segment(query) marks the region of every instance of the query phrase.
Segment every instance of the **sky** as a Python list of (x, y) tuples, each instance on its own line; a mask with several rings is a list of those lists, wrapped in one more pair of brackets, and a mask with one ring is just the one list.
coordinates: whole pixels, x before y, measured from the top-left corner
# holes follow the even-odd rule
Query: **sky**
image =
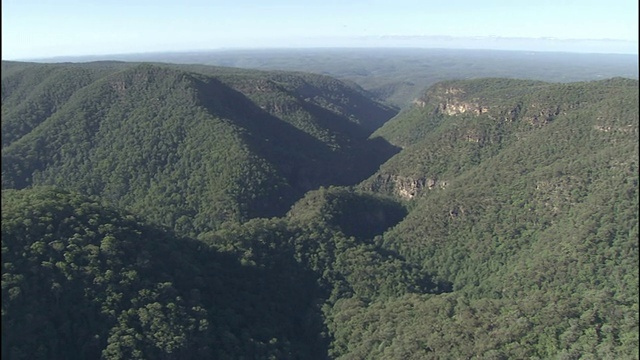
[(66, 56), (210, 50), (232, 48), (360, 47), (415, 47), (474, 48), (552, 51), (620, 53), (638, 54), (638, 0), (484, 0), (296, 0), (14, 0), (2, 0), (2, 60), (19, 60)]

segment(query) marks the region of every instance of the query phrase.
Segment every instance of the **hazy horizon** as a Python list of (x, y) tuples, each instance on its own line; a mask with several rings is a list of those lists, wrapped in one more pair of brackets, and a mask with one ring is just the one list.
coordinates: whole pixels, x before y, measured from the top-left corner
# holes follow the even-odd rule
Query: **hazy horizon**
[(638, 55), (636, 43), (612, 40), (580, 39), (542, 39), (488, 37), (484, 38), (455, 38), (443, 36), (435, 36), (431, 37), (406, 37), (402, 39), (395, 37), (380, 37), (373, 39), (363, 39), (345, 40), (325, 45), (320, 45), (310, 42), (297, 46), (293, 45), (288, 47), (269, 46), (259, 47), (229, 47), (174, 50), (165, 50), (115, 53), (77, 54), (60, 55), (52, 56), (8, 59), (3, 56), (2, 60), (19, 61), (56, 61), (60, 59), (92, 58), (105, 59), (141, 55), (165, 54), (212, 53), (235, 51), (286, 51), (325, 50), (329, 51), (344, 50), (379, 50), (383, 51), (394, 50), (467, 50), (523, 52), (560, 53), (613, 55)]
[(458, 0), (426, 4), (417, 0), (398, 0), (392, 3), (381, 0), (325, 1), (321, 3), (289, 0), (275, 0), (267, 3), (250, 0), (223, 1), (187, 0), (182, 2), (139, 0), (114, 0), (109, 2), (60, 0), (54, 3), (45, 3), (35, 0), (5, 0), (2, 4), (2, 60), (41, 59), (68, 56), (83, 56), (161, 52), (207, 51), (224, 49), (327, 48), (352, 47), (403, 47), (475, 49), (634, 54), (638, 53), (638, 3), (630, 0), (612, 0), (605, 2), (592, 0), (574, 1), (541, 0), (535, 3), (515, 3), (509, 0), (495, 0), (479, 3), (469, 0)]

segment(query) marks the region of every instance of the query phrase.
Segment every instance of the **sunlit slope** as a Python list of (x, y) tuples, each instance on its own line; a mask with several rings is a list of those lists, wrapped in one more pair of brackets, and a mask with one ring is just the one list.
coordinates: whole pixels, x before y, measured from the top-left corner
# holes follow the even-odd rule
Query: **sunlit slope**
[[(378, 132), (392, 142), (406, 147), (382, 167), (379, 173), (362, 184), (366, 188), (389, 193), (406, 200), (410, 209), (406, 218), (383, 236), (384, 246), (419, 264), (439, 281), (452, 284), (453, 292), (437, 296), (404, 296), (393, 302), (367, 306), (355, 303), (342, 304), (353, 315), (351, 322), (373, 321), (369, 331), (354, 327), (344, 333), (343, 341), (350, 350), (344, 353), (374, 358), (468, 358), (569, 358), (589, 354), (598, 358), (637, 358), (638, 334), (638, 81), (614, 78), (606, 81), (560, 85), (516, 82), (514, 87), (503, 86), (503, 80), (480, 80), (444, 83), (430, 89), (418, 107), (396, 118)], [(424, 135), (414, 137), (412, 129)]]

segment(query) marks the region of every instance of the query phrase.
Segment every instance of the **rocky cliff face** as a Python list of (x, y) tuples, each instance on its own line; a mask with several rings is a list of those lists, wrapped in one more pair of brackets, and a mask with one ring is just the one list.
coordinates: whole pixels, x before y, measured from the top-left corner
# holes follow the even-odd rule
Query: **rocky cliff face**
[(465, 90), (460, 88), (452, 88), (446, 88), (438, 98), (439, 102), (436, 108), (436, 112), (452, 116), (452, 115), (469, 114), (479, 115), (488, 112), (489, 108), (480, 104), (478, 98), (466, 99), (464, 98)]
[(424, 108), (432, 105), (435, 114), (441, 114), (450, 116), (469, 115), (479, 116), (484, 115), (495, 120), (509, 122), (520, 120), (535, 127), (539, 127), (549, 123), (557, 116), (565, 112), (569, 108), (556, 103), (551, 99), (547, 101), (534, 101), (527, 103), (515, 93), (509, 93), (501, 94), (492, 99), (477, 95), (482, 92), (477, 89), (466, 89), (460, 86), (452, 86), (444, 82), (428, 90), (423, 97), (413, 101), (414, 106)]
[(365, 189), (377, 192), (389, 193), (404, 199), (409, 200), (414, 198), (419, 195), (422, 191), (436, 189), (445, 189), (447, 185), (447, 181), (435, 178), (423, 177), (412, 177), (387, 174), (379, 174), (365, 185)]
[(496, 155), (512, 144), (522, 142), (539, 132), (564, 121), (572, 121), (577, 115), (589, 123), (595, 134), (607, 133), (607, 136), (623, 136), (637, 134), (637, 126), (619, 120), (623, 111), (617, 104), (603, 103), (603, 106), (592, 106), (595, 102), (604, 100), (609, 96), (618, 96), (619, 89), (634, 86), (622, 80), (600, 83), (597, 90), (590, 90), (590, 83), (564, 84), (554, 84), (512, 79), (482, 79), (478, 80), (449, 81), (434, 85), (413, 102), (413, 107), (391, 121), (375, 134), (395, 144), (402, 144), (403, 150), (383, 165), (377, 174), (367, 180), (363, 186), (371, 190), (383, 192), (404, 199), (415, 199), (426, 190), (447, 187), (442, 178), (452, 181), (459, 172), (467, 170)]
[(447, 115), (456, 115), (468, 113), (478, 115), (489, 112), (489, 108), (480, 104), (478, 99), (467, 99), (465, 96), (465, 89), (453, 87), (447, 87), (449, 88), (435, 89), (423, 98), (417, 99), (413, 101), (414, 106), (425, 107), (429, 104), (435, 104), (435, 113), (441, 113)]
[(523, 120), (529, 124), (535, 127), (540, 127), (545, 125), (551, 122), (557, 116), (561, 113), (561, 106), (559, 105), (551, 106), (543, 104), (539, 104), (533, 103), (529, 107), (528, 115), (523, 117)]

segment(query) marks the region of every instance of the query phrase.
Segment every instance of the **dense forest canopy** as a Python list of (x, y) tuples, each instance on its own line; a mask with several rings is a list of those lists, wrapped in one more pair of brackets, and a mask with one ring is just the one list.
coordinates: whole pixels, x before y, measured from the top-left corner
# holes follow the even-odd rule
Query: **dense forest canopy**
[(301, 72), (265, 71), (213, 66), (118, 62), (40, 64), (2, 61), (2, 356), (11, 359), (461, 359), (638, 358), (639, 84), (633, 76), (574, 82), (545, 82), (535, 76), (462, 79), (455, 77), (436, 82), (412, 96), (403, 107), (386, 105), (372, 88), (322, 75)]
[[(363, 90), (328, 77), (309, 74), (255, 71), (208, 67), (181, 67), (145, 64), (104, 63), (47, 65), (8, 63), (3, 78), (3, 179), (3, 187), (22, 188), (34, 185), (59, 185), (90, 195), (96, 195), (115, 205), (129, 208), (153, 221), (191, 235), (217, 228), (224, 222), (283, 215), (293, 203), (307, 191), (323, 185), (353, 185), (367, 177), (398, 150), (381, 139), (371, 140), (367, 136), (397, 112), (369, 98)], [(65, 72), (87, 74), (86, 78), (64, 77)], [(38, 82), (36, 90), (28, 92), (33, 82)]]

